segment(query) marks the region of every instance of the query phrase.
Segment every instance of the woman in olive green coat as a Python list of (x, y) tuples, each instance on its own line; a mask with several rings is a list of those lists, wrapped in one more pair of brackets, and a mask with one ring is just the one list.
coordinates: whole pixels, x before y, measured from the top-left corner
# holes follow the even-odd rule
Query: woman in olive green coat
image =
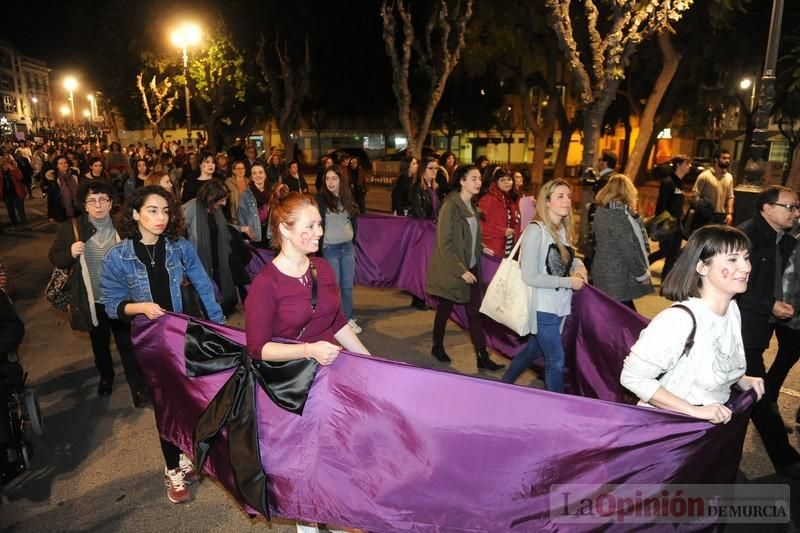
[(451, 191), (441, 207), (437, 224), (437, 242), (432, 254), (428, 270), (427, 291), (438, 300), (438, 304), (433, 329), (433, 340), (432, 355), (441, 362), (451, 362), (444, 349), (443, 342), (446, 323), (455, 304), (463, 304), (467, 312), (471, 340), (476, 352), (478, 369), (498, 370), (504, 367), (491, 360), (487, 352), (481, 316), (479, 312), (482, 297), (480, 285), (480, 258), (482, 250), (479, 219), (480, 213), (474, 201), (481, 188), (481, 175), (475, 166), (458, 167), (451, 180)]

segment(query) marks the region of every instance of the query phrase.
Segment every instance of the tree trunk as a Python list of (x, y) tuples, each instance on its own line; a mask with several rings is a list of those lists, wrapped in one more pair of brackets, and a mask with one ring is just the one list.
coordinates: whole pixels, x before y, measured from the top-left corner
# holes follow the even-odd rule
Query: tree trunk
[(559, 103), (559, 125), (561, 132), (561, 139), (556, 156), (553, 175), (557, 178), (562, 178), (566, 177), (566, 166), (569, 149), (571, 142), (571, 138), (574, 131), (573, 125), (568, 118), (564, 109), (561, 103)]
[(294, 159), (295, 142), (291, 135), (291, 131), (287, 125), (283, 124), (279, 124), (278, 127), (282, 143), (284, 146), (284, 159), (288, 162)]
[(654, 127), (655, 117), (662, 100), (674, 77), (680, 63), (681, 57), (675, 49), (671, 38), (667, 32), (660, 32), (657, 39), (663, 58), (663, 64), (639, 121), (639, 134), (624, 169), (624, 173), (634, 179), (639, 176), (642, 163), (649, 152), (646, 147), (651, 146), (651, 135)]
[(628, 156), (630, 147), (630, 143), (632, 131), (632, 127), (630, 121), (630, 116), (627, 116), (624, 121), (623, 125), (625, 133), (624, 142), (624, 149), (621, 151), (620, 156), (619, 166), (624, 169), (626, 164), (628, 160)]
[(604, 111), (599, 105), (595, 105), (584, 111), (583, 124), (583, 148), (581, 166), (581, 171), (594, 166), (597, 160), (597, 154)]
[(533, 159), (531, 165), (531, 172), (532, 184), (541, 185), (544, 181), (544, 174), (546, 150), (546, 145), (550, 134), (541, 129), (537, 132), (533, 132), (534, 142), (534, 148)]

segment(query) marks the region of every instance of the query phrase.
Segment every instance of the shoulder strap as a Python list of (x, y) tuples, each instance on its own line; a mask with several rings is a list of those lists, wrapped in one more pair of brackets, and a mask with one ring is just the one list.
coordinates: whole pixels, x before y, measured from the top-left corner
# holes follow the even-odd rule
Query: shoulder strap
[(74, 242), (77, 242), (79, 239), (79, 233), (77, 219), (75, 218), (71, 218), (72, 222), (74, 238)]
[(692, 348), (694, 344), (694, 339), (696, 331), (696, 321), (695, 317), (693, 313), (689, 307), (683, 304), (675, 304), (670, 307), (681, 309), (688, 313), (692, 321), (692, 327), (690, 332), (685, 343), (681, 358), (688, 355)]
[(310, 271), (312, 284), (311, 291), (311, 304), (312, 310), (315, 310), (317, 303), (317, 295), (318, 289), (317, 276), (317, 272), (316, 267), (312, 261), (310, 261)]

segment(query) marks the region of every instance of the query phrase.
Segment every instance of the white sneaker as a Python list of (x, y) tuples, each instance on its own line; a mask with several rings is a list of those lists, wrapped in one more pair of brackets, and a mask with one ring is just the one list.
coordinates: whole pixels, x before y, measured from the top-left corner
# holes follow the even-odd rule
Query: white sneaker
[(354, 333), (359, 334), (364, 330), (357, 324), (357, 323), (355, 319), (351, 319), (348, 321), (348, 325), (350, 326)]

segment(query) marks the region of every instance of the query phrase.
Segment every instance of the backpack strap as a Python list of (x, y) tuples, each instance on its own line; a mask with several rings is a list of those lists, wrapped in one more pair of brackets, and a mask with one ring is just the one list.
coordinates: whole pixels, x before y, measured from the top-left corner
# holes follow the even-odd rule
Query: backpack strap
[(694, 343), (694, 339), (696, 331), (697, 326), (695, 317), (693, 313), (689, 307), (683, 304), (675, 304), (670, 307), (681, 309), (688, 313), (692, 321), (692, 327), (690, 332), (686, 340), (683, 351), (680, 357), (687, 356), (693, 347)]

